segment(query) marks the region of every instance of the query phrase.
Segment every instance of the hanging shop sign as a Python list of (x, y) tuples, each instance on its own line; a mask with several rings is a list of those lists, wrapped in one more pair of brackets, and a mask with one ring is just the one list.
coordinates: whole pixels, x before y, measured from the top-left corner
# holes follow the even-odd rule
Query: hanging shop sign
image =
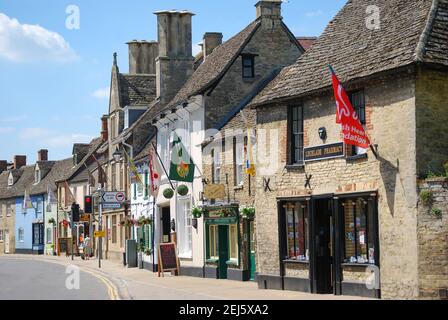
[(345, 156), (345, 152), (344, 143), (340, 142), (342, 143), (337, 143), (318, 146), (310, 147), (304, 149), (304, 158), (305, 162), (321, 160), (325, 159), (340, 158)]
[(224, 199), (226, 195), (225, 189), (225, 185), (223, 184), (209, 184), (204, 186), (204, 196), (208, 199), (212, 200), (217, 199)]

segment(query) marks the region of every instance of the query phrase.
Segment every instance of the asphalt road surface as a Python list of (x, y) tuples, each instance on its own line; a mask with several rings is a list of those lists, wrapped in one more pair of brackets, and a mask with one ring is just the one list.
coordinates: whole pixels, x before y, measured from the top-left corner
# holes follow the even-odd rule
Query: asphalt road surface
[(76, 279), (76, 269), (66, 268), (65, 266), (49, 262), (19, 259), (9, 259), (0, 258), (0, 300), (109, 300), (108, 287), (98, 278), (86, 272), (79, 271), (79, 283)]

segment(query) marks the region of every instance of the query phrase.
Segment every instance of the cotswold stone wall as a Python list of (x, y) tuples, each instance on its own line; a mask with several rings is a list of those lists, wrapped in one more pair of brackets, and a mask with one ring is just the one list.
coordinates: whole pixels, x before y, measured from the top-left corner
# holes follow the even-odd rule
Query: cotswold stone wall
[(418, 207), (418, 255), (419, 285), (419, 296), (424, 299), (447, 299), (448, 283), (448, 180), (444, 178), (422, 181), (419, 186), (420, 192), (431, 192), (433, 197), (433, 202), (432, 206), (425, 206), (420, 199)]
[[(341, 159), (326, 160), (307, 163), (304, 168), (291, 169), (287, 167), (287, 105), (300, 104), (304, 106), (305, 131), (305, 146), (313, 146), (340, 141), (339, 133), (340, 128), (335, 122), (335, 104), (331, 92), (323, 93), (286, 104), (271, 105), (257, 109), (257, 151), (258, 167), (256, 201), (257, 214), (258, 270), (261, 274), (279, 275), (279, 245), (277, 199), (284, 197), (349, 192), (378, 191), (378, 201), (381, 281), (382, 298), (416, 298), (418, 294), (417, 259), (417, 192), (415, 114), (415, 79), (413, 74), (408, 71), (347, 87), (347, 90), (364, 89), (368, 119), (367, 131), (373, 143), (378, 144), (379, 160), (369, 150), (368, 158), (355, 160)], [(328, 134), (326, 142), (321, 140), (318, 134), (319, 127), (326, 127)], [(305, 174), (312, 174), (311, 189), (305, 187)], [(270, 179), (270, 187), (272, 191), (265, 191), (262, 179)], [(264, 158), (265, 148), (269, 152)]]
[(428, 69), (421, 67), (418, 71), (417, 75), (416, 90), (416, 116), (417, 132), (417, 158), (418, 172), (420, 176), (426, 176), (430, 171), (440, 173), (444, 172), (443, 165), (448, 159), (448, 132), (447, 128), (448, 120), (448, 72), (444, 72)]

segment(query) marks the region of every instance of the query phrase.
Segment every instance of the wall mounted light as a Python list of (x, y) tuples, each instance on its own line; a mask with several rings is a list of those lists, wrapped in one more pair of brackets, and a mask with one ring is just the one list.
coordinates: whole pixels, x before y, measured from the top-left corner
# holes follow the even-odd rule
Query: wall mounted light
[(321, 139), (321, 140), (325, 141), (327, 138), (327, 132), (325, 127), (321, 127), (320, 129), (319, 127), (318, 133), (319, 131), (319, 136)]

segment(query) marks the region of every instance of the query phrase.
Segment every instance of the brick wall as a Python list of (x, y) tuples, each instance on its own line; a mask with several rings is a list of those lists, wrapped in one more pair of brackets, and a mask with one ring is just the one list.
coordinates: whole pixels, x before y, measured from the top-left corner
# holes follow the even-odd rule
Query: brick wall
[[(429, 191), (433, 193), (434, 204), (430, 207), (425, 206), (420, 199), (418, 207), (418, 254), (419, 258), (418, 262), (419, 278), (419, 296), (424, 299), (447, 299), (448, 281), (448, 179), (437, 179), (422, 181), (419, 185), (420, 192)], [(438, 209), (441, 211), (440, 215), (436, 215), (432, 209)]]

